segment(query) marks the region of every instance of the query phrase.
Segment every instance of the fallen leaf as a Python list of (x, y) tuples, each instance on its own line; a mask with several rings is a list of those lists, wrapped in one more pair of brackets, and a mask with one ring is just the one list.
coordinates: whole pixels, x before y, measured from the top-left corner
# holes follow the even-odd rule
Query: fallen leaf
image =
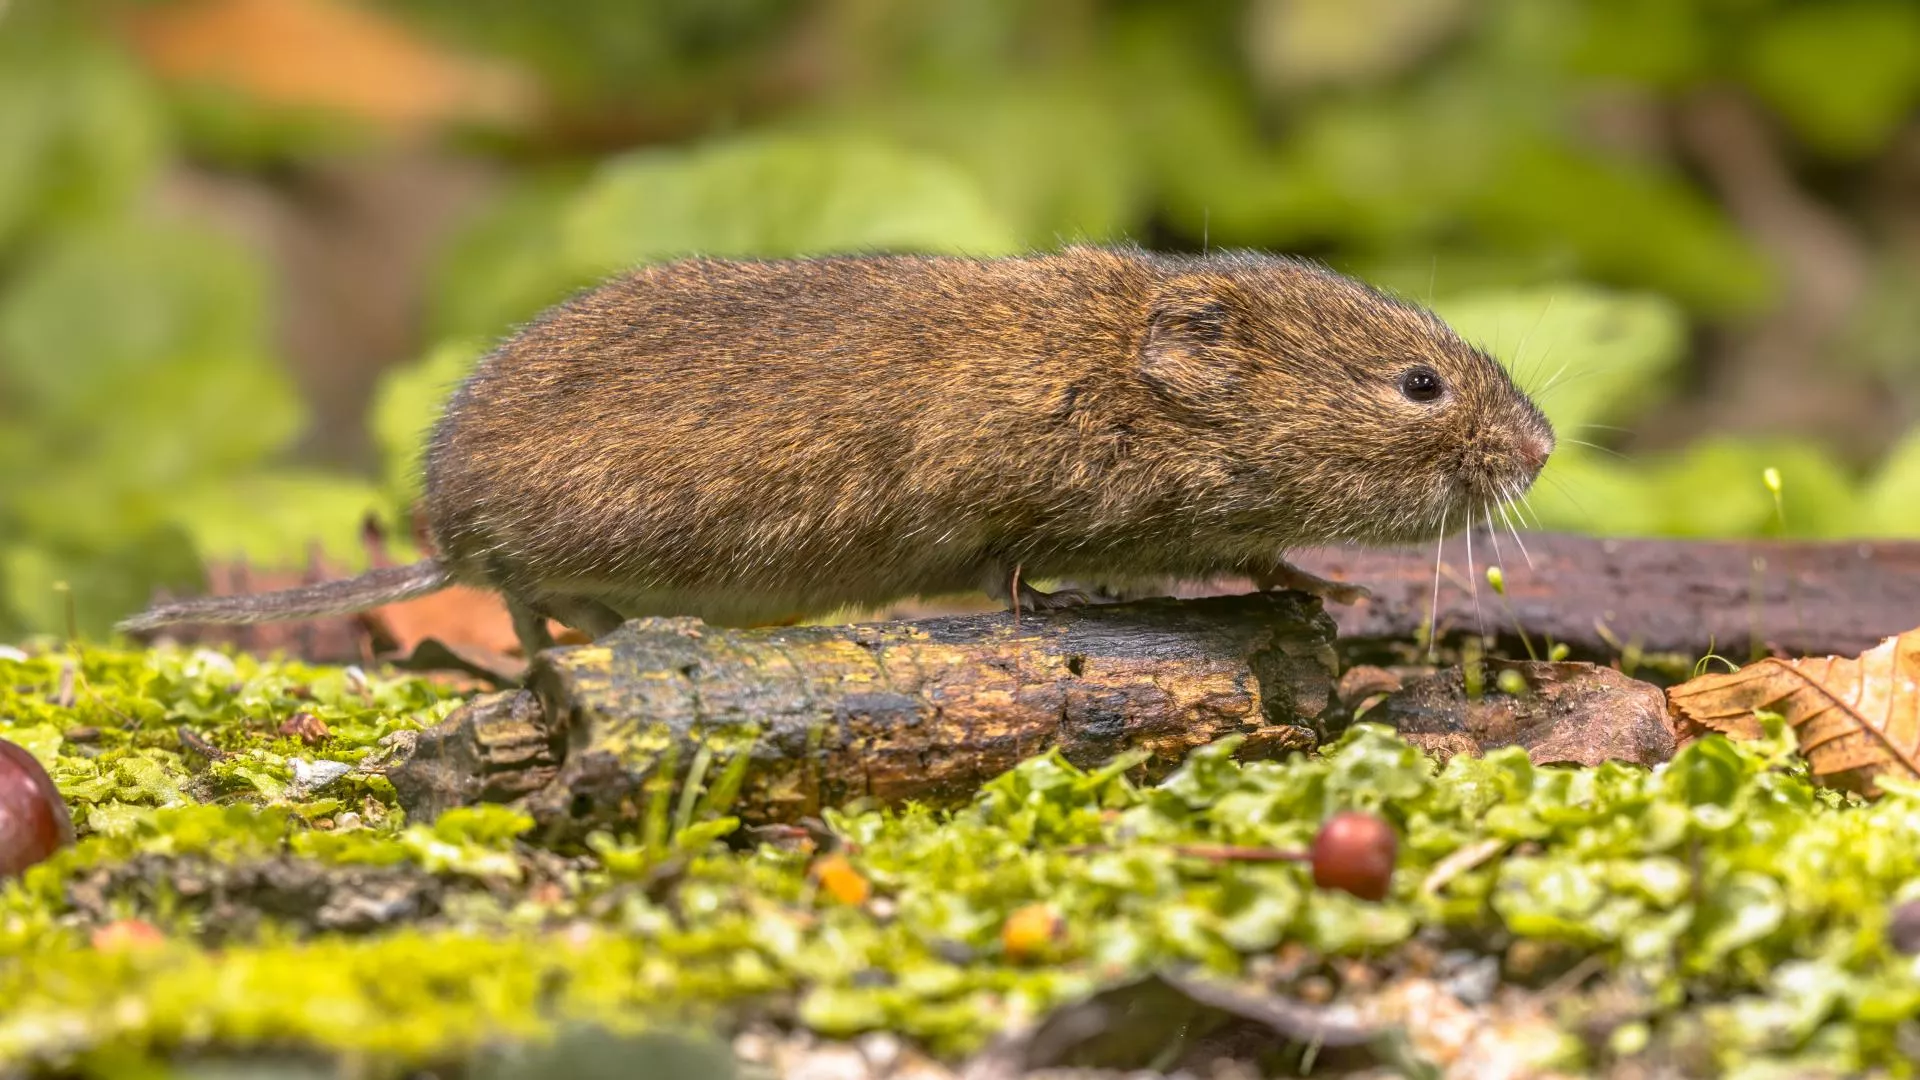
[(1747, 739), (1760, 735), (1756, 711), (1779, 713), (1796, 730), (1800, 753), (1808, 759), (1816, 776), (1831, 786), (1877, 794), (1879, 775), (1920, 778), (1920, 629), (1889, 638), (1855, 658), (1827, 656), (1794, 660), (1764, 659), (1734, 672), (1705, 675), (1668, 689), (1669, 710), (1683, 736), (1709, 730)]
[(866, 878), (858, 872), (844, 856), (836, 853), (822, 857), (814, 865), (813, 872), (822, 889), (840, 903), (848, 905), (860, 905), (870, 897), (871, 887)]
[(500, 64), (458, 55), (371, 6), (340, 0), (201, 0), (142, 9), (129, 23), (135, 50), (162, 78), (235, 90), (268, 105), (339, 113), (397, 128), (420, 127), (462, 120), (512, 121), (530, 114), (533, 92), (526, 75)]
[(1017, 962), (1039, 958), (1051, 949), (1064, 933), (1064, 926), (1060, 917), (1048, 904), (1034, 903), (1017, 908), (1006, 917), (1001, 930), (1002, 946), (1008, 957)]
[(295, 737), (308, 746), (318, 745), (326, 740), (330, 734), (329, 728), (321, 719), (309, 712), (302, 711), (295, 714), (279, 725), (278, 733), (284, 736)]

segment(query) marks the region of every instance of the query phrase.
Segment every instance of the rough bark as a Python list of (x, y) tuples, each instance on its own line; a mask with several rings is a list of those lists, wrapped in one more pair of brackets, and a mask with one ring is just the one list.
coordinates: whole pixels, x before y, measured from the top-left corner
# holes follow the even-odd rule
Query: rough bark
[[(1666, 718), (1666, 697), (1658, 687), (1630, 678), (1613, 669), (1585, 663), (1516, 662), (1490, 664), (1481, 694), (1469, 695), (1460, 669), (1454, 668), (1414, 678), (1397, 687), (1364, 714), (1364, 720), (1394, 727), (1406, 740), (1443, 759), (1461, 751), (1475, 754), (1506, 746), (1522, 747), (1536, 764), (1574, 764), (1592, 766), (1611, 760), (1651, 766), (1671, 759), (1677, 742)], [(1504, 671), (1518, 672), (1523, 683), (1511, 693), (1498, 687), (1498, 674)]]
[(1125, 751), (1144, 751), (1143, 776), (1166, 773), (1191, 749), (1232, 733), (1245, 736), (1243, 756), (1271, 757), (1316, 745), (1314, 728), (1333, 700), (1332, 622), (1310, 597), (1283, 592), (1188, 602), (1156, 601), (1023, 616), (1017, 627), (1006, 614), (834, 627), (725, 631), (688, 619), (638, 620), (596, 644), (544, 653), (531, 670), (528, 690), (483, 696), (402, 750), (388, 772), (411, 815), (426, 816), (478, 799), (504, 799), (549, 778), (522, 803), (545, 825), (566, 834), (618, 822), (630, 827), (647, 806), (650, 780), (681, 780), (697, 763), (711, 784), (741, 752), (748, 756), (732, 811), (748, 822), (791, 821), (857, 800), (952, 804), (1025, 757), (1056, 748), (1076, 764), (1098, 765)]
[[(1464, 536), (1449, 540), (1443, 558), (1438, 621), (1444, 635), (1463, 636), (1482, 627), (1514, 655), (1524, 655), (1516, 622), (1540, 650), (1548, 640), (1568, 645), (1576, 657), (1610, 661), (1630, 647), (1645, 653), (1681, 654), (1690, 660), (1713, 650), (1742, 663), (1757, 655), (1854, 655), (1920, 622), (1920, 542), (1720, 542), (1594, 538), (1557, 534), (1527, 534), (1530, 567), (1510, 537), (1501, 536), (1506, 599), (1495, 594), (1483, 576), (1495, 548), (1484, 530), (1474, 539), (1475, 573), (1469, 573)], [(1355, 606), (1330, 606), (1342, 638), (1407, 643), (1421, 635), (1434, 600), (1435, 552), (1431, 546), (1410, 552), (1319, 549), (1294, 553), (1291, 561), (1314, 574), (1366, 585), (1374, 597)], [(1195, 596), (1245, 590), (1248, 582), (1226, 582), (1182, 592)]]

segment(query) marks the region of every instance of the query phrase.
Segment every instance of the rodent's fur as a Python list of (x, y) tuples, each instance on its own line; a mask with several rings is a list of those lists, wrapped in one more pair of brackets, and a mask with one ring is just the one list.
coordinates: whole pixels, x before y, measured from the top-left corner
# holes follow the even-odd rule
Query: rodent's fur
[[(1263, 254), (1157, 255), (1130, 249), (1070, 248), (1059, 253), (1000, 259), (882, 256), (752, 262), (693, 259), (639, 269), (554, 308), (490, 354), (456, 394), (434, 432), (426, 468), (426, 517), (439, 560), (426, 576), (496, 589), (507, 597), (531, 649), (545, 615), (597, 635), (631, 616), (681, 613), (731, 625), (983, 587), (1006, 595), (1009, 575), (1115, 582), (1235, 574), (1298, 582), (1282, 554), (1302, 544), (1430, 540), (1529, 486), (1554, 445), (1550, 425), (1501, 367), (1429, 314), (1313, 264)], [(170, 604), (122, 625), (143, 630), (170, 622), (269, 618), (273, 595)], [(1435, 401), (1413, 400), (1406, 381), (1414, 368), (1428, 369), (1442, 385)], [(343, 593), (343, 611), (371, 607), (365, 588)], [(313, 614), (312, 596), (288, 616)]]

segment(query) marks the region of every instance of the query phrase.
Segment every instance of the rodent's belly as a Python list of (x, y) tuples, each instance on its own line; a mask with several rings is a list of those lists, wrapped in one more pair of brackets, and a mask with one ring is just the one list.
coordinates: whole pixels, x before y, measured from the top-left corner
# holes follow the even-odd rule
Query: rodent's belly
[[(1250, 572), (1249, 559), (1237, 553), (1199, 551), (1187, 544), (1134, 544), (1119, 548), (1023, 549), (1019, 537), (978, 533), (960, 537), (890, 535), (843, 537), (835, 544), (819, 533), (787, 549), (779, 546), (684, 548), (658, 552), (628, 548), (622, 574), (588, 573), (572, 558), (526, 566), (538, 594), (593, 599), (625, 617), (692, 616), (719, 627), (765, 625), (847, 609), (876, 609), (904, 599), (997, 590), (1017, 563), (1026, 582), (1068, 578), (1080, 586), (1104, 585), (1123, 589), (1164, 588), (1170, 580)], [(1261, 552), (1277, 560), (1280, 551)]]
[(859, 581), (822, 579), (798, 571), (785, 581), (762, 576), (751, 582), (710, 579), (651, 585), (569, 577), (543, 581), (543, 590), (559, 596), (591, 598), (611, 608), (627, 619), (651, 616), (692, 616), (716, 626), (758, 626), (825, 614), (844, 608), (875, 608), (909, 597), (960, 593), (980, 588), (987, 574), (979, 573), (871, 575)]

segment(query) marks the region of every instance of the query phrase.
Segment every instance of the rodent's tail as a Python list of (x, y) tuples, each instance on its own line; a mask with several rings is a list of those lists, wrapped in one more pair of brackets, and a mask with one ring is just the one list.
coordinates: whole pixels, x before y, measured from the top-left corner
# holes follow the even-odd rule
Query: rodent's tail
[(161, 604), (118, 623), (115, 628), (125, 633), (141, 633), (174, 623), (228, 624), (296, 620), (351, 613), (436, 592), (452, 584), (442, 564), (431, 559), (404, 566), (375, 569), (353, 578), (268, 593), (218, 596)]

